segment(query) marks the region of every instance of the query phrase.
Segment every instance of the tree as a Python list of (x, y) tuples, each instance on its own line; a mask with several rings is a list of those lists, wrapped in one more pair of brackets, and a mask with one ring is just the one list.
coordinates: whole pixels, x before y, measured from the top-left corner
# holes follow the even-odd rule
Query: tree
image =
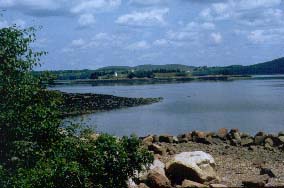
[(61, 128), (62, 121), (59, 116), (59, 107), (62, 102), (62, 97), (60, 93), (46, 90), (43, 84), (50, 80), (44, 77), (36, 77), (31, 74), (34, 67), (40, 65), (40, 58), (46, 52), (34, 52), (30, 45), (35, 39), (35, 28), (22, 29), (12, 26), (12, 27), (0, 29), (0, 187), (7, 188), (13, 187), (26, 188), (48, 188), (52, 187), (56, 188), (69, 187), (76, 188), (87, 187), (96, 187), (100, 188), (105, 187), (113, 188), (118, 187), (126, 187), (126, 180), (130, 177), (134, 177), (136, 171), (140, 172), (143, 168), (153, 161), (153, 157), (149, 152), (142, 148), (138, 139), (134, 137), (118, 139), (109, 135), (102, 135), (94, 139), (92, 131), (84, 129), (80, 131), (71, 127)]

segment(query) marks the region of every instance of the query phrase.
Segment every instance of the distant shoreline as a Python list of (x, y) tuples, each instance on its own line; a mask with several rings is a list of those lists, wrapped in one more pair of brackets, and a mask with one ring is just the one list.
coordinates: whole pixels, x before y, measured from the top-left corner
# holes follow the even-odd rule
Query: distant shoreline
[(53, 84), (54, 85), (75, 84), (85, 84), (102, 85), (123, 84), (135, 85), (144, 84), (157, 84), (180, 83), (196, 81), (230, 81), (244, 79), (251, 79), (254, 77), (247, 75), (211, 75), (209, 76), (204, 76), (184, 77), (160, 78), (144, 78), (124, 79), (87, 79), (67, 80), (55, 80)]

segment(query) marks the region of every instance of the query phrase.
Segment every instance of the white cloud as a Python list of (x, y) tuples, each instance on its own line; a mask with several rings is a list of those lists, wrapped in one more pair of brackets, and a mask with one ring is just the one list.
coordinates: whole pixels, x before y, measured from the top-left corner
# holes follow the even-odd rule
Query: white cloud
[(244, 13), (247, 13), (244, 11), (252, 11), (250, 10), (273, 8), (278, 6), (281, 4), (282, 0), (229, 0), (229, 1), (222, 3), (214, 3), (208, 8), (203, 9), (200, 13), (200, 15), (203, 19), (208, 20), (224, 20), (237, 17), (238, 16)]
[(279, 43), (283, 43), (284, 37), (284, 28), (276, 28), (278, 29), (257, 30), (252, 31), (247, 34), (247, 37), (250, 42), (256, 44), (264, 43), (268, 44)]
[(80, 15), (78, 22), (80, 26), (84, 27), (89, 26), (90, 26), (95, 23), (95, 18), (93, 14), (84, 14)]
[(141, 12), (132, 12), (132, 13), (120, 16), (116, 21), (116, 23), (124, 25), (143, 26), (150, 26), (165, 25), (166, 23), (164, 17), (169, 11), (169, 9), (168, 8), (165, 8), (161, 9), (154, 9), (149, 11)]
[(72, 7), (71, 12), (74, 13), (78, 14), (79, 13), (92, 13), (98, 11), (98, 10), (103, 11), (109, 10), (117, 7), (121, 5), (121, 0), (84, 0), (86, 1), (81, 1), (81, 2), (76, 4), (76, 5)]
[(54, 10), (58, 8), (59, 8), (61, 1), (51, 0), (40, 0), (42, 1), (36, 0), (0, 0), (0, 7), (6, 8), (13, 7), (23, 7), (27, 8), (31, 10)]
[(191, 22), (187, 24), (185, 28), (185, 30), (189, 30), (193, 31), (191, 30), (195, 31), (198, 30), (196, 31), (201, 30), (214, 30), (216, 26), (215, 25), (214, 23), (209, 22), (199, 23), (195, 22)]
[(153, 45), (158, 46), (165, 46), (169, 45), (170, 41), (165, 39), (157, 39), (159, 40), (155, 40), (153, 43)]
[(166, 34), (167, 38), (171, 39), (172, 40), (196, 40), (198, 37), (198, 33), (194, 32), (180, 31), (168, 31)]
[(212, 44), (218, 44), (222, 43), (223, 39), (222, 35), (219, 33), (211, 33), (210, 37), (212, 42), (214, 43)]
[(241, 9), (248, 9), (263, 8), (267, 8), (277, 6), (281, 4), (281, 0), (240, 0), (237, 4), (238, 8)]
[(162, 3), (164, 3), (162, 2), (166, 0), (130, 0), (130, 3), (142, 5), (154, 5), (158, 4)]
[(150, 46), (147, 41), (143, 40), (138, 42), (133, 43), (126, 47), (128, 48), (125, 49), (134, 50), (142, 50), (149, 49), (150, 47)]
[(71, 42), (71, 45), (74, 47), (82, 47), (86, 45), (86, 43), (83, 39), (79, 38), (81, 39), (76, 39)]

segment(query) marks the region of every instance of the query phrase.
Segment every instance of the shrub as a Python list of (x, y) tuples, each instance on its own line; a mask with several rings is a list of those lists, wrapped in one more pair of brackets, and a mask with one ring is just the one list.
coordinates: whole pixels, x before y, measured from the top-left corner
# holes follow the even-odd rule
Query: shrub
[(40, 58), (46, 52), (34, 52), (30, 45), (35, 39), (35, 28), (20, 29), (15, 26), (12, 27), (0, 29), (0, 147), (0, 187), (7, 188), (57, 188), (68, 187), (72, 188), (105, 187), (113, 188), (118, 187), (126, 187), (126, 180), (130, 177), (134, 177), (135, 172), (139, 172), (146, 166), (153, 161), (153, 156), (147, 151), (141, 148), (139, 140), (135, 137), (124, 137), (120, 139), (104, 134), (95, 139), (91, 137), (92, 132), (84, 130), (80, 136), (78, 136), (78, 131), (69, 127), (62, 132), (60, 114), (58, 110), (63, 98), (59, 92), (49, 92), (41, 85), (49, 80), (42, 77), (33, 77), (31, 73), (33, 68), (39, 64)]

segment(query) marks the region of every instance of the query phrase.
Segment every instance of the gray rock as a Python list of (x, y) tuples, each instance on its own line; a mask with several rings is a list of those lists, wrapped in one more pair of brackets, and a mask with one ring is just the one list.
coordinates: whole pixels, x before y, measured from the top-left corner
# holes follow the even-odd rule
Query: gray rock
[(267, 136), (263, 135), (257, 135), (254, 137), (254, 141), (255, 145), (263, 145), (264, 143), (265, 137)]
[(261, 187), (265, 187), (266, 182), (267, 183), (269, 179), (268, 175), (262, 175), (261, 177), (253, 178), (249, 178), (246, 180), (242, 181), (243, 186), (246, 188), (250, 188), (255, 187), (259, 188)]
[(164, 155), (166, 152), (166, 150), (162, 147), (156, 144), (152, 144), (148, 146), (148, 150), (151, 151), (155, 152), (153, 153), (155, 154)]
[(181, 184), (183, 180), (187, 179), (195, 182), (202, 183), (209, 182), (218, 178), (216, 174), (215, 167), (215, 162), (212, 156), (204, 152), (200, 151), (196, 151), (194, 152), (185, 152), (175, 155), (166, 165), (166, 172), (167, 176), (171, 179), (172, 183)]
[(246, 147), (249, 146), (253, 145), (254, 143), (254, 139), (250, 137), (245, 137), (241, 139), (241, 145)]
[(150, 171), (148, 175), (147, 185), (152, 188), (170, 188), (172, 187), (170, 182), (168, 178), (162, 174), (159, 173), (155, 171)]
[(173, 143), (173, 136), (171, 135), (160, 135), (159, 138), (159, 142), (172, 143)]

